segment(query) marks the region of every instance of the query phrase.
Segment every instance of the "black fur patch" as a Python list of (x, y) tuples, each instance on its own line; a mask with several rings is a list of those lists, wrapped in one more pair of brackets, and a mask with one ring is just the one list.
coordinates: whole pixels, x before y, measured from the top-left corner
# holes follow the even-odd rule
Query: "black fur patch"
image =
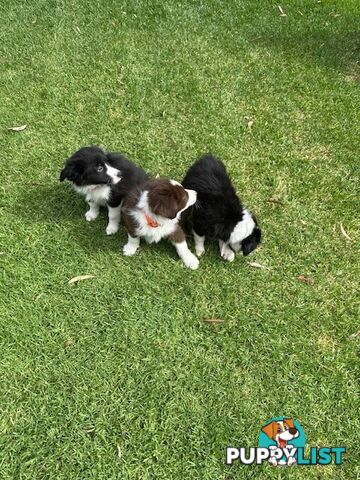
[(241, 248), (244, 256), (245, 256), (249, 255), (252, 251), (256, 249), (261, 240), (261, 230), (256, 226), (253, 231), (252, 234), (245, 238), (241, 243)]

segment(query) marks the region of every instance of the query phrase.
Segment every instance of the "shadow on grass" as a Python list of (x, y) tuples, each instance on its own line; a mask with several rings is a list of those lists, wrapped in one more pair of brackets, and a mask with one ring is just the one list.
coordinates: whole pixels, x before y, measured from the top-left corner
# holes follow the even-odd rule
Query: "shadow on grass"
[[(216, 42), (219, 50), (226, 50), (225, 56), (230, 52), (237, 58), (243, 51), (249, 53), (253, 47), (259, 46), (270, 51), (277, 63), (287, 62), (311, 66), (316, 64), (321, 68), (337, 71), (356, 76), (358, 82), (360, 78), (360, 8), (355, 9), (355, 0), (353, 0), (353, 9), (338, 2), (291, 2), (284, 6), (286, 13), (285, 17), (280, 17), (278, 8), (276, 4), (271, 5), (267, 2), (252, 2), (245, 15), (240, 6), (233, 6), (233, 15), (220, 19), (216, 32)], [(263, 59), (260, 54), (257, 60), (252, 62), (251, 67), (257, 66), (261, 67)]]
[(43, 233), (45, 242), (50, 242), (54, 235), (64, 237), (64, 245), (69, 244), (72, 249), (75, 243), (82, 250), (90, 253), (98, 250), (111, 251), (117, 251), (127, 238), (123, 229), (114, 236), (107, 236), (105, 232), (107, 221), (107, 212), (105, 208), (100, 211), (99, 218), (92, 222), (87, 222), (85, 216), (88, 206), (82, 197), (72, 190), (70, 186), (53, 184), (28, 183), (19, 193), (15, 203), (22, 206), (17, 212), (17, 216), (21, 218), (23, 223), (32, 229)]
[[(290, 60), (300, 61), (304, 64), (315, 64), (323, 68), (351, 74), (351, 68), (359, 68), (360, 50), (360, 10), (344, 5), (340, 2), (305, 2), (301, 5), (289, 4), (286, 10), (287, 16), (265, 24), (259, 23), (256, 31), (253, 24), (251, 28), (254, 33), (253, 43), (282, 52), (286, 58)], [(356, 2), (352, 2), (354, 8)], [(273, 6), (274, 12), (277, 8)]]
[[(76, 244), (81, 250), (91, 253), (99, 250), (116, 252), (120, 253), (127, 240), (127, 234), (123, 225), (120, 226), (119, 232), (111, 236), (107, 236), (105, 231), (108, 218), (106, 207), (101, 209), (98, 219), (92, 222), (87, 222), (85, 216), (88, 206), (83, 197), (74, 192), (70, 186), (52, 184), (28, 183), (25, 189), (21, 190), (16, 203), (23, 206), (17, 213), (27, 225), (41, 225), (49, 228), (49, 238), (55, 234), (64, 236), (64, 245), (67, 243), (72, 245)], [(163, 254), (178, 258), (174, 247), (165, 239), (158, 244), (147, 245), (145, 241), (141, 241), (141, 250), (154, 248)], [(191, 244), (193, 239), (189, 238), (187, 242)]]
[(327, 69), (337, 70), (351, 74), (355, 68), (360, 75), (360, 69), (358, 63), (360, 59), (360, 29), (357, 31), (344, 31), (336, 34), (319, 29), (315, 31), (279, 32), (272, 32), (258, 35), (254, 41), (261, 46), (278, 50), (291, 59), (295, 58), (305, 63), (315, 63)]
[(80, 217), (85, 214), (87, 206), (84, 200), (70, 188), (64, 188), (64, 186), (51, 183), (45, 184), (33, 182), (28, 182), (20, 191), (17, 203), (22, 206), (18, 213), (25, 220), (33, 222), (40, 222), (52, 220), (56, 221), (67, 218), (76, 217)]

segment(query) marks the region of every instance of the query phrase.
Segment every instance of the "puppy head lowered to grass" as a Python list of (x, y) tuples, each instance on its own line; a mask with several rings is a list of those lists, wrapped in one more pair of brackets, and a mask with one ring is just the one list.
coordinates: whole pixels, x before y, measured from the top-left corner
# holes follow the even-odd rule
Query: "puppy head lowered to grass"
[(235, 226), (233, 230), (230, 235), (230, 240), (229, 242), (232, 249), (236, 252), (241, 249), (244, 256), (249, 255), (252, 251), (256, 249), (259, 244), (261, 240), (261, 231), (257, 223), (255, 216), (249, 212), (245, 207), (242, 213), (243, 217)]

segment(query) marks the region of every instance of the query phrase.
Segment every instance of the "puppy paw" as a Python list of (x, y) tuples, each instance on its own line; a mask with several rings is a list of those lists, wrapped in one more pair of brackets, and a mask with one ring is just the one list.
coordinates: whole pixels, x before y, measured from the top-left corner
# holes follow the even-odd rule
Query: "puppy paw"
[(231, 262), (235, 259), (235, 253), (230, 249), (225, 249), (221, 255), (223, 259), (228, 261)]
[(296, 458), (294, 457), (289, 457), (287, 464), (288, 466), (292, 466), (292, 465), (296, 464)]
[(113, 224), (109, 223), (107, 226), (106, 230), (106, 234), (108, 235), (112, 235), (116, 233), (118, 231), (119, 227), (117, 224)]
[(137, 246), (135, 246), (131, 244), (127, 243), (123, 248), (123, 254), (126, 256), (131, 256), (135, 254), (137, 250)]
[(199, 261), (197, 257), (190, 252), (191, 253), (184, 258), (183, 259), (185, 266), (191, 269), (191, 270), (195, 270), (197, 269), (199, 265)]
[(92, 210), (88, 210), (85, 214), (85, 216), (86, 220), (90, 222), (91, 221), (95, 220), (98, 216), (99, 214), (100, 213)]
[(205, 250), (203, 247), (200, 247), (196, 248), (195, 246), (195, 251), (197, 256), (200, 257), (204, 254)]
[(277, 462), (278, 463), (275, 457), (271, 457), (269, 460), (269, 463), (273, 466), (277, 466)]

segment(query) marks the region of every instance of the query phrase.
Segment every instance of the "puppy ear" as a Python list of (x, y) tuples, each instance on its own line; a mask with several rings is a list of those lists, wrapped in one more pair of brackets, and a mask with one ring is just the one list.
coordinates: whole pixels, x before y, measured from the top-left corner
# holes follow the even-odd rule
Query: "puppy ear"
[(246, 256), (250, 254), (256, 248), (260, 242), (261, 238), (261, 230), (257, 227), (255, 227), (252, 233), (242, 241), (241, 246), (242, 251), (244, 256)]
[(287, 418), (283, 420), (284, 424), (285, 424), (290, 428), (295, 428), (294, 423), (292, 419), (293, 418)]
[(275, 421), (274, 421), (269, 424), (261, 428), (261, 431), (266, 434), (269, 438), (274, 440), (275, 439), (276, 429), (277, 425)]
[(164, 196), (159, 196), (154, 203), (152, 207), (152, 210), (155, 215), (158, 215), (166, 218), (173, 219), (175, 218), (179, 210), (178, 207), (177, 203), (175, 203), (173, 199), (169, 199)]
[(60, 182), (63, 182), (66, 178), (70, 180), (71, 175), (72, 177), (73, 172), (73, 168), (69, 166), (65, 166), (62, 170), (60, 174), (60, 179), (59, 177)]
[(66, 179), (73, 181), (77, 180), (81, 175), (83, 171), (80, 171), (80, 165), (73, 163), (67, 162), (60, 174), (60, 179), (59, 177), (60, 182), (64, 181)]

